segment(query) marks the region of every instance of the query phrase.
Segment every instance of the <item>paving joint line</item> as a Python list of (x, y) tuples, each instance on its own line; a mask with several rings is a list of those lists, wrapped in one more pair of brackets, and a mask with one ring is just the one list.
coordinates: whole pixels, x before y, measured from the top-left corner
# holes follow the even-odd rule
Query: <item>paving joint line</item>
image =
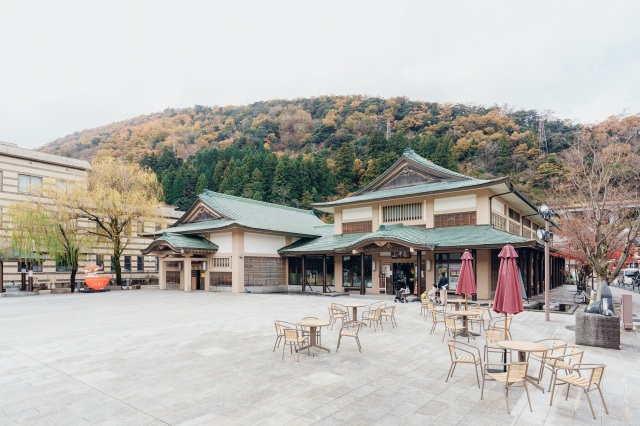
[(123, 404), (148, 416), (165, 424), (169, 425), (171, 424), (155, 416), (118, 398), (107, 393), (81, 380), (76, 377), (70, 375), (53, 366), (34, 357), (20, 350), (10, 346), (4, 344), (2, 345), (14, 351), (47, 367), (88, 387), (99, 392), (100, 393)]

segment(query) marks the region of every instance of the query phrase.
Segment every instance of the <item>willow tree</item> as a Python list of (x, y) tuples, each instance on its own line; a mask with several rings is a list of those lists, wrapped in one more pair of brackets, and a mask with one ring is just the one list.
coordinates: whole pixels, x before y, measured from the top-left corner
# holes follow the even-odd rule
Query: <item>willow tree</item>
[(42, 189), (37, 195), (31, 196), (26, 200), (11, 205), (8, 210), (8, 217), (12, 223), (10, 243), (8, 249), (15, 255), (21, 258), (29, 258), (34, 257), (39, 260), (46, 257), (70, 267), (70, 282), (72, 290), (79, 267), (80, 255), (91, 247), (93, 238), (86, 232), (78, 226), (77, 211), (70, 207), (69, 203), (73, 196), (73, 183), (65, 183), (52, 180), (46, 180)]
[(638, 151), (640, 144), (640, 115), (621, 118), (614, 117), (596, 126), (586, 127), (578, 136), (574, 144), (559, 155), (562, 171), (555, 185), (556, 211), (560, 217), (561, 234), (558, 242), (561, 250), (571, 252), (585, 262), (596, 275), (599, 283), (604, 280), (611, 282), (623, 267), (632, 247), (640, 236), (640, 156)]
[(159, 202), (162, 192), (161, 187), (154, 172), (137, 164), (110, 157), (100, 157), (94, 161), (86, 182), (76, 185), (71, 209), (80, 211), (82, 216), (96, 226), (88, 228), (87, 232), (97, 237), (98, 242), (110, 245), (112, 250), (112, 268), (116, 274), (116, 285), (122, 285), (122, 273), (120, 263), (120, 258), (130, 241), (131, 235), (125, 231), (131, 228), (132, 224), (156, 215)]

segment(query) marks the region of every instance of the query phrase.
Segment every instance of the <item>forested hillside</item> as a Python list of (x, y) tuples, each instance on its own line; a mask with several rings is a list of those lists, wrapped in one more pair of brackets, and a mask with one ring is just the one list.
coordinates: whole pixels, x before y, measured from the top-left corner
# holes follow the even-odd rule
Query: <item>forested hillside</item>
[[(508, 175), (519, 188), (536, 200), (544, 190), (548, 178), (559, 172), (555, 154), (571, 144), (578, 126), (554, 118), (544, 121), (545, 135), (538, 135), (540, 118), (536, 111), (512, 110), (504, 108), (430, 103), (400, 98), (385, 99), (361, 96), (324, 96), (315, 98), (259, 102), (244, 106), (212, 107), (197, 106), (184, 109), (171, 109), (94, 129), (84, 130), (54, 141), (40, 149), (45, 152), (89, 160), (100, 153), (122, 156), (152, 168), (162, 183), (166, 202), (185, 208), (205, 189), (283, 204), (306, 207), (313, 202), (344, 196), (371, 181), (395, 161), (407, 146), (437, 164), (468, 175), (486, 178)], [(540, 139), (546, 139), (546, 150), (541, 149)]]

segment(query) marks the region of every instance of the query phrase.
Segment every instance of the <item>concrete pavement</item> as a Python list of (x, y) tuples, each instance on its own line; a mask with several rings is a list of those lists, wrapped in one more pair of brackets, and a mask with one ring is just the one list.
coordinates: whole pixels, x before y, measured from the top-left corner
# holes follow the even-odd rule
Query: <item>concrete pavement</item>
[[(606, 363), (604, 393), (610, 414), (605, 414), (597, 394), (592, 397), (597, 419), (593, 421), (585, 396), (573, 389), (567, 401), (559, 394), (549, 408), (549, 394), (530, 389), (534, 413), (529, 412), (523, 390), (510, 391), (511, 414), (507, 414), (503, 390), (493, 382), (487, 382), (483, 401), (471, 366), (458, 366), (453, 378), (444, 383), (450, 361), (446, 343), (442, 343), (442, 324), (434, 335), (428, 335), (432, 324), (420, 315), (420, 303), (393, 304), (393, 296), (348, 296), (350, 300), (360, 299), (366, 303), (384, 299), (396, 307), (398, 329), (385, 322), (383, 331), (361, 330), (362, 354), (352, 339), (343, 339), (339, 353), (335, 352), (339, 329), (323, 330), (322, 344), (331, 348), (331, 353), (316, 352), (314, 358), (301, 354), (299, 363), (287, 350), (283, 362), (281, 348), (272, 353), (275, 338), (274, 319), (296, 322), (304, 316), (328, 317), (327, 307), (348, 297), (329, 298), (324, 296), (240, 294), (146, 290), (125, 292), (56, 295), (0, 299), (0, 425), (74, 424), (169, 424), (173, 425), (268, 424), (439, 424), (524, 424), (637, 424), (640, 414), (640, 342), (637, 331), (622, 334), (622, 351), (586, 347), (585, 362)], [(516, 317), (511, 328), (514, 340), (533, 340), (555, 337), (574, 343), (574, 333), (565, 327), (575, 324), (573, 315), (553, 314), (547, 324), (542, 313), (526, 311)], [(471, 342), (483, 350), (483, 338)]]

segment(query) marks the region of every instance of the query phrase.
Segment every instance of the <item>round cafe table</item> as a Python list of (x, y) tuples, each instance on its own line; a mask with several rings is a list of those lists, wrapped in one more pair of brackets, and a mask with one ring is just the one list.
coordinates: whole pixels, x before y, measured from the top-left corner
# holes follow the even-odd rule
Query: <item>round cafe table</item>
[(474, 337), (479, 335), (468, 330), (468, 320), (467, 322), (468, 317), (475, 317), (480, 314), (477, 312), (465, 310), (457, 310), (449, 313), (449, 315), (458, 316), (462, 318), (462, 324), (464, 329), (465, 329), (464, 333), (464, 337), (467, 337), (467, 335)]
[(359, 307), (365, 307), (368, 305), (365, 303), (354, 301), (348, 301), (341, 304), (343, 306), (352, 308), (352, 315), (351, 319), (354, 321), (358, 321), (358, 318), (357, 311)]
[[(518, 351), (518, 362), (527, 362), (527, 353), (534, 352), (547, 352), (548, 347), (535, 342), (507, 340), (496, 342), (496, 345), (507, 350)], [(535, 387), (543, 391), (544, 394), (544, 388), (539, 385), (538, 378), (528, 375), (527, 374), (526, 380)]]
[(317, 319), (305, 319), (295, 323), (299, 326), (304, 327), (308, 327), (310, 331), (310, 340), (308, 346), (303, 347), (298, 350), (308, 349), (307, 347), (311, 348), (313, 347), (330, 352), (330, 349), (318, 345), (318, 338), (320, 334), (320, 328), (329, 325), (329, 321)]

